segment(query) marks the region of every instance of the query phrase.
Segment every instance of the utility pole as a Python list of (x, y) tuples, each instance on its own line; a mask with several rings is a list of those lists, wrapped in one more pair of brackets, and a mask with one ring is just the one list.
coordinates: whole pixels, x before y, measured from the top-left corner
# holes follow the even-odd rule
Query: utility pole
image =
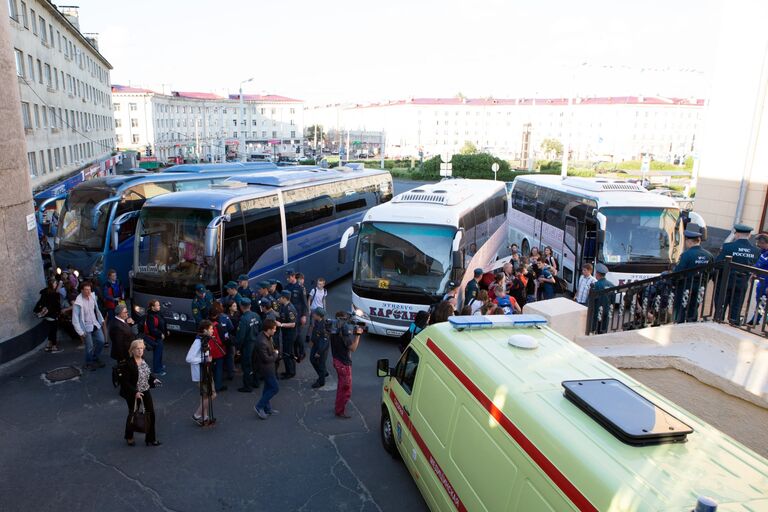
[(380, 150), (381, 164), (381, 170), (385, 169), (385, 132), (383, 127), (382, 126), (381, 135), (381, 146)]
[(350, 131), (348, 127), (347, 131), (346, 146), (346, 156), (348, 162), (351, 159), (350, 156)]
[(245, 115), (243, 111), (244, 107), (243, 96), (243, 91), (242, 87), (244, 83), (252, 82), (254, 78), (250, 78), (240, 82), (239, 93), (239, 109), (237, 118), (240, 122), (238, 128), (239, 141), (242, 143), (237, 145), (239, 145), (238, 151), (240, 154), (240, 161), (246, 161), (245, 136), (245, 131), (242, 129), (245, 125)]
[(196, 159), (199, 164), (200, 158), (200, 151), (199, 128), (199, 119), (197, 116), (195, 119), (195, 139), (196, 155)]

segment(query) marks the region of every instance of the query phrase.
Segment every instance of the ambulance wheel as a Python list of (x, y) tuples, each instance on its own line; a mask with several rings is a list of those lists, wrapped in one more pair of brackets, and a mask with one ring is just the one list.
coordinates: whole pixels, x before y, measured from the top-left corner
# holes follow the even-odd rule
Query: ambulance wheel
[(395, 459), (399, 459), (400, 455), (396, 445), (394, 429), (390, 416), (386, 408), (383, 407), (381, 419), (381, 438), (384, 449)]

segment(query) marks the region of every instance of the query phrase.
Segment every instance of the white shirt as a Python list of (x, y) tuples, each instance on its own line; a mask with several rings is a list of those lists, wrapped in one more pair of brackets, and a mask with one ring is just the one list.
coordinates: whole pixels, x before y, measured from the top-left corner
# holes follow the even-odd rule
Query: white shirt
[(193, 342), (186, 356), (186, 362), (190, 364), (191, 368), (191, 377), (193, 382), (200, 382), (200, 365), (202, 362), (201, 345), (201, 341), (198, 336)]
[(310, 311), (314, 311), (316, 308), (320, 307), (324, 308), (324, 301), (327, 296), (328, 292), (326, 288), (320, 289), (316, 287), (310, 292), (311, 302), (310, 307)]
[(586, 304), (590, 290), (592, 286), (597, 280), (593, 275), (585, 276), (582, 275), (579, 280), (577, 292), (576, 297), (576, 301), (580, 304)]

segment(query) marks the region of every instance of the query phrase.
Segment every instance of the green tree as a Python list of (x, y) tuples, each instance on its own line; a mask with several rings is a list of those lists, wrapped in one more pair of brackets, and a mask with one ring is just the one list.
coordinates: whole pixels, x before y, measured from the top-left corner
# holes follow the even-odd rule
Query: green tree
[(317, 140), (318, 144), (322, 144), (327, 134), (325, 133), (322, 125), (312, 125), (305, 128), (304, 136), (308, 143), (313, 144), (315, 139), (315, 132), (317, 132)]
[(558, 140), (553, 138), (547, 138), (542, 141), (541, 145), (541, 149), (548, 157), (552, 158), (556, 158), (562, 156), (563, 152), (563, 147), (562, 143)]
[(460, 154), (465, 155), (473, 155), (478, 153), (477, 146), (476, 148), (475, 144), (470, 141), (465, 141), (465, 143), (464, 144), (460, 150)]

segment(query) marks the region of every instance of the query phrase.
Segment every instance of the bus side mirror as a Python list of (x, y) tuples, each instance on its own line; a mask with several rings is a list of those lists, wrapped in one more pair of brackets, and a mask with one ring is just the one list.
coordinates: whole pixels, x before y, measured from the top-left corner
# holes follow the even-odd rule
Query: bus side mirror
[(377, 377), (384, 377), (391, 376), (391, 373), (389, 365), (389, 359), (379, 359), (377, 362)]
[(706, 241), (708, 237), (708, 232), (706, 222), (701, 215), (690, 210), (687, 214), (691, 222), (697, 225), (702, 236), (702, 241)]
[(230, 215), (223, 215), (215, 218), (210, 222), (206, 228), (205, 234), (204, 255), (207, 258), (213, 258), (216, 254), (218, 248), (219, 230), (222, 223), (230, 220)]
[(354, 225), (349, 227), (342, 235), (339, 247), (338, 260), (338, 264), (344, 264), (346, 261), (347, 248), (348, 242), (350, 237), (354, 235), (357, 230), (359, 226), (359, 222)]
[(606, 223), (607, 219), (605, 215), (602, 213), (598, 212), (596, 215), (596, 219), (598, 223), (600, 230), (604, 231), (606, 228)]

